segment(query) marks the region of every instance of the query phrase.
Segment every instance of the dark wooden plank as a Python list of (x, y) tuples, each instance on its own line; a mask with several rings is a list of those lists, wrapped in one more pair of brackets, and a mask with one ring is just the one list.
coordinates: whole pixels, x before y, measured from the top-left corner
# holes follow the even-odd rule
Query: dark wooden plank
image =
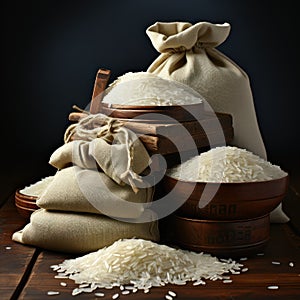
[(224, 141), (227, 145), (231, 143), (233, 138), (233, 130), (234, 129), (230, 128), (223, 132), (210, 132), (209, 135), (214, 144), (210, 144), (206, 134), (195, 134), (190, 136), (184, 137), (180, 136), (167, 138), (162, 136), (149, 136), (143, 135), (139, 137), (145, 146), (148, 151), (152, 153), (158, 153), (163, 155), (175, 153), (184, 151), (192, 150), (196, 147), (197, 148), (205, 148), (203, 147), (222, 145)]
[(31, 265), (34, 261), (35, 254), (37, 257), (37, 250), (33, 247), (16, 243), (11, 239), (13, 232), (14, 232), (22, 228), (27, 222), (27, 220), (23, 218), (18, 214), (14, 205), (14, 195), (12, 195), (0, 209), (0, 246), (1, 244), (0, 253), (0, 283), (1, 299), (11, 299), (12, 296), (17, 294), (21, 288), (26, 276), (26, 271), (29, 270)]
[[(138, 133), (153, 135), (170, 136), (178, 136), (178, 133), (181, 132), (183, 126), (191, 135), (199, 134), (203, 134), (217, 131), (219, 129), (218, 125), (220, 125), (223, 130), (227, 130), (232, 127), (232, 117), (230, 114), (220, 113), (216, 113), (216, 115), (206, 112), (200, 120), (171, 123), (155, 123), (139, 122), (135, 122), (135, 119), (126, 121), (125, 126), (126, 127)], [(219, 122), (216, 121), (216, 117), (218, 118)]]
[[(127, 295), (126, 299), (146, 300), (163, 299), (166, 293), (170, 290), (175, 291), (177, 295), (176, 299), (183, 299), (188, 300), (195, 299), (243, 299), (297, 299), (300, 294), (300, 237), (294, 234), (287, 224), (271, 224), (271, 239), (264, 252), (263, 256), (255, 255), (242, 263), (250, 270), (239, 275), (231, 275), (233, 282), (229, 284), (225, 284), (220, 281), (207, 281), (206, 286), (194, 286), (190, 283), (185, 286), (170, 285), (160, 288), (152, 288), (147, 295), (140, 291), (135, 294)], [(47, 290), (60, 291), (60, 295), (52, 296), (55, 299), (64, 299), (62, 300), (74, 299), (71, 293), (76, 286), (72, 280), (66, 279), (55, 279), (54, 276), (58, 274), (51, 270), (49, 266), (60, 263), (64, 260), (73, 256), (47, 251), (43, 251), (38, 258), (28, 282), (19, 298), (23, 300), (48, 299)], [(93, 293), (84, 293), (76, 296), (76, 299), (94, 299)], [(118, 288), (104, 291), (106, 295), (103, 299), (110, 299), (114, 293), (119, 292)], [(279, 290), (267, 290), (268, 285), (279, 285)], [(66, 287), (59, 286), (61, 281), (67, 283)], [(279, 261), (281, 265), (274, 265), (271, 261)], [(294, 267), (289, 266), (290, 261), (294, 263)], [(125, 296), (121, 295), (120, 299), (124, 299)]]

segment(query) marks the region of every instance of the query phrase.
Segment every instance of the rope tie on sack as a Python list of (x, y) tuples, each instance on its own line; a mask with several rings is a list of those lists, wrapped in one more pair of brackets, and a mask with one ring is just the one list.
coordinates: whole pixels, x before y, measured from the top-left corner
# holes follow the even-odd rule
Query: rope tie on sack
[(124, 130), (124, 131), (126, 138), (125, 140), (128, 142), (127, 145), (127, 159), (128, 157), (127, 164), (127, 168), (125, 172), (120, 175), (120, 179), (124, 181), (127, 179), (134, 192), (137, 193), (138, 191), (138, 189), (134, 181), (143, 182), (142, 177), (135, 172), (134, 172), (132, 168), (133, 156), (133, 150), (132, 152), (133, 146), (133, 141), (131, 141), (128, 135), (128, 130)]
[(186, 52), (184, 51), (189, 50), (187, 49), (183, 46), (180, 46), (176, 48), (173, 48), (169, 51), (172, 53), (177, 53)]
[(194, 46), (190, 49), (187, 48), (183, 46), (180, 46), (176, 48), (172, 48), (170, 51), (170, 53), (179, 53), (187, 51), (193, 49), (193, 48), (198, 49), (203, 49), (207, 48), (212, 47), (212, 45), (208, 43), (200, 42), (202, 41), (197, 41)]
[(205, 46), (203, 42), (199, 41), (197, 41), (195, 45), (196, 48), (200, 48), (201, 49), (206, 48), (203, 46)]
[(125, 139), (125, 145), (128, 159), (126, 171), (120, 175), (120, 179), (125, 182), (127, 180), (135, 193), (137, 193), (138, 189), (134, 181), (142, 182), (142, 177), (133, 171), (132, 167), (133, 157), (133, 145), (134, 141), (131, 140), (129, 136), (128, 129), (124, 127), (124, 122), (118, 119), (110, 117), (100, 113), (96, 114), (90, 114), (80, 119), (77, 124), (71, 124), (66, 130), (64, 136), (64, 142), (67, 143), (71, 140), (73, 136), (76, 136), (76, 139), (91, 141), (97, 138), (102, 138), (107, 142), (111, 144), (114, 139), (114, 134), (121, 131), (124, 133)]
[[(74, 135), (76, 135), (76, 139), (80, 139), (90, 141), (96, 138), (105, 137), (107, 135), (111, 135), (119, 131), (120, 128), (123, 127), (124, 123), (118, 119), (112, 118), (100, 113), (98, 114), (90, 114), (80, 119), (77, 124), (73, 124), (69, 126), (65, 132), (64, 137), (64, 142), (66, 143), (70, 141)], [(110, 142), (114, 139), (104, 139)]]

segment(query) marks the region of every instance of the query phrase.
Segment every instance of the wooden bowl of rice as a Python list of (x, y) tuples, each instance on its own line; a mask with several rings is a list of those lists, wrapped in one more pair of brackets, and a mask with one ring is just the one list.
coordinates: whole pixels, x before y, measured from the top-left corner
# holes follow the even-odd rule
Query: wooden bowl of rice
[(21, 216), (27, 219), (29, 219), (32, 213), (39, 208), (36, 204), (36, 202), (38, 198), (42, 193), (47, 186), (51, 183), (54, 177), (55, 176), (49, 176), (44, 178), (43, 178), (39, 181), (23, 188), (20, 188), (15, 191), (15, 205), (18, 212)]
[[(175, 122), (188, 121), (201, 118), (204, 111), (204, 97), (187, 85), (173, 80), (165, 79), (155, 74), (147, 72), (128, 72), (119, 77), (106, 88), (102, 96), (102, 101), (100, 107), (102, 113), (111, 117), (125, 119), (134, 119), (148, 121), (153, 121), (166, 123)], [(170, 118), (164, 118), (165, 115)]]
[(222, 257), (239, 257), (252, 255), (262, 251), (266, 246), (269, 240), (270, 234), (270, 221), (269, 214), (255, 218), (240, 220), (213, 220), (195, 219), (183, 217), (174, 214), (172, 220), (173, 242), (184, 249), (197, 252), (203, 252)]
[[(188, 180), (184, 179), (173, 178), (177, 176), (174, 171), (176, 168), (168, 172), (163, 179), (162, 185), (165, 193), (173, 192), (173, 200), (183, 203), (176, 212), (182, 216), (193, 218), (199, 218), (215, 220), (238, 220), (258, 217), (269, 213), (277, 207), (282, 201), (287, 193), (289, 178), (288, 174), (276, 166), (262, 160), (258, 160), (258, 167), (266, 165), (271, 175), (265, 171), (255, 178), (245, 175), (241, 180), (233, 174), (226, 178), (228, 182), (206, 182)], [(191, 163), (191, 168), (196, 168), (194, 159)], [(225, 149), (236, 150), (228, 147), (218, 147)], [(218, 177), (218, 172), (215, 173), (214, 178)], [(275, 177), (271, 180), (270, 176)], [(247, 170), (250, 174), (252, 171)]]
[[(176, 212), (181, 215), (192, 218), (201, 218), (215, 220), (231, 220), (253, 218), (269, 213), (281, 203), (286, 194), (288, 186), (288, 176), (277, 179), (259, 182), (235, 183), (212, 183), (190, 182), (178, 180), (165, 175), (163, 182), (164, 192), (167, 193), (176, 188), (174, 200), (182, 201), (183, 198), (187, 200), (180, 206)], [(203, 195), (204, 188), (207, 196)], [(212, 193), (215, 195), (211, 197)], [(190, 194), (191, 189), (192, 193)]]

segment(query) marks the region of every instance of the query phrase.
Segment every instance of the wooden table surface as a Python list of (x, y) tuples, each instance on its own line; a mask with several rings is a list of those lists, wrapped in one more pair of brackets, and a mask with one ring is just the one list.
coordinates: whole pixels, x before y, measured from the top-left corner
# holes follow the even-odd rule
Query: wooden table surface
[[(190, 283), (184, 286), (170, 285), (159, 288), (153, 288), (146, 294), (140, 291), (126, 295), (120, 295), (119, 299), (130, 299), (134, 300), (147, 299), (165, 299), (166, 293), (171, 290), (177, 293), (176, 299), (232, 299), (252, 299), (256, 300), (261, 299), (300, 299), (300, 238), (287, 223), (285, 224), (271, 224), (270, 240), (264, 251), (264, 255), (254, 255), (241, 263), (250, 270), (239, 275), (231, 275), (232, 283), (224, 283), (220, 281), (206, 281), (206, 286), (194, 286)], [(113, 294), (120, 292), (119, 288), (104, 291), (106, 297), (96, 298), (93, 293), (85, 293), (75, 296), (70, 295), (72, 291), (76, 286), (72, 280), (54, 278), (56, 274), (49, 266), (60, 263), (66, 259), (75, 256), (47, 251), (33, 247), (16, 243), (11, 240), (12, 233), (22, 228), (28, 221), (19, 216), (14, 205), (14, 197), (10, 196), (0, 210), (0, 300), (13, 299), (33, 300), (54, 299), (66, 300), (71, 299), (112, 299)], [(46, 295), (50, 291), (59, 291), (60, 295), (50, 296)], [(275, 285), (280, 288), (271, 291), (266, 287)], [(60, 285), (61, 281), (67, 283), (66, 288)], [(281, 264), (273, 264), (274, 260)], [(290, 266), (291, 261), (295, 266)]]

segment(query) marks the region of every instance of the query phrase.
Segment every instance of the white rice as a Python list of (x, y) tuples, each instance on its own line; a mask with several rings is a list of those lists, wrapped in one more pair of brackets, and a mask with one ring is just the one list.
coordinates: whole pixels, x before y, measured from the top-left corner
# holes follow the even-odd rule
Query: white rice
[(208, 254), (191, 252), (186, 250), (177, 249), (146, 240), (133, 238), (118, 240), (111, 245), (96, 251), (74, 259), (69, 259), (54, 267), (52, 269), (68, 277), (73, 280), (79, 285), (85, 282), (85, 287), (79, 287), (73, 290), (73, 295), (82, 292), (90, 292), (98, 288), (102, 288), (107, 289), (113, 287), (119, 287), (125, 285), (125, 289), (135, 292), (141, 289), (148, 292), (151, 287), (158, 287), (167, 284), (183, 285), (190, 281), (201, 284), (205, 284), (205, 280), (227, 280), (229, 277), (222, 274), (229, 273), (235, 273), (242, 269), (243, 265), (230, 259), (226, 260), (221, 260)]
[(202, 153), (198, 156), (193, 157), (187, 161), (168, 170), (167, 170), (166, 174), (172, 178), (179, 179), (186, 181), (201, 182), (245, 182), (264, 181), (281, 178), (287, 175), (279, 166), (274, 165), (245, 149), (232, 146), (222, 146), (214, 148)]
[(145, 105), (156, 106), (182, 105), (191, 104), (202, 103), (204, 99), (200, 94), (190, 87), (184, 84), (172, 80), (164, 79), (154, 74), (146, 72), (129, 72), (117, 78), (105, 91), (102, 103), (115, 104), (138, 105), (147, 106)]
[(52, 181), (54, 177), (55, 176), (49, 176), (44, 178), (43, 178), (39, 181), (35, 183), (29, 185), (20, 190), (20, 194), (21, 193), (25, 195), (39, 197), (44, 191), (47, 187)]

